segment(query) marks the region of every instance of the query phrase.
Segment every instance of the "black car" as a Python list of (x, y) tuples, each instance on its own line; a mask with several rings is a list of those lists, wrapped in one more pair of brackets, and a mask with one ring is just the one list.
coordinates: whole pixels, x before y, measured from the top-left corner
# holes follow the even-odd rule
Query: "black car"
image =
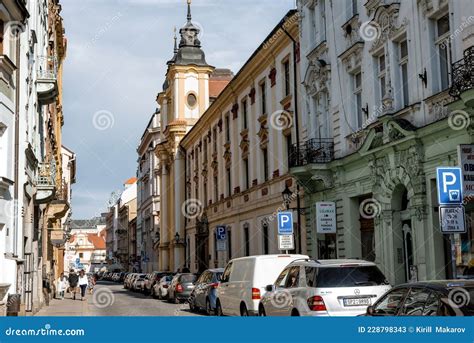
[(222, 267), (218, 269), (209, 269), (203, 272), (196, 282), (194, 290), (193, 290), (189, 299), (189, 305), (192, 312), (204, 309), (209, 316), (214, 313), (216, 308), (217, 288), (224, 270)]
[(442, 281), (430, 281), (404, 284), (394, 287), (380, 298), (375, 304), (367, 308), (367, 316), (474, 316), (474, 281), (466, 280), (444, 280)]

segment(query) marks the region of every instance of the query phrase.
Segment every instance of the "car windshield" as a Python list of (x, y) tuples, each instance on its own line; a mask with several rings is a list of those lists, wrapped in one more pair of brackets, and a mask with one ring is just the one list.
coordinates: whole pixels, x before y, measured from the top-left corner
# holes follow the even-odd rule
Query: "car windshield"
[(182, 275), (180, 279), (180, 282), (184, 282), (182, 283), (189, 282), (194, 282), (196, 279), (196, 275), (192, 274), (185, 274), (187, 275)]
[(347, 267), (335, 267), (319, 268), (314, 283), (315, 287), (351, 287), (372, 286), (389, 284), (388, 282), (380, 270), (375, 266), (349, 266)]
[(216, 281), (221, 281), (221, 280), (223, 273), (221, 272), (217, 272), (219, 273), (216, 273), (215, 278), (218, 280)]

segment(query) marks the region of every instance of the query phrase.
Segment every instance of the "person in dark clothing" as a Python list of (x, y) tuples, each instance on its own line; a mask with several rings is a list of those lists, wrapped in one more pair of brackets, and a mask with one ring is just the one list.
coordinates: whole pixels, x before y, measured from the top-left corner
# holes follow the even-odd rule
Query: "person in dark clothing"
[(71, 294), (71, 299), (74, 299), (75, 301), (77, 289), (78, 285), (79, 277), (72, 268), (70, 271), (68, 281), (69, 279), (69, 291)]

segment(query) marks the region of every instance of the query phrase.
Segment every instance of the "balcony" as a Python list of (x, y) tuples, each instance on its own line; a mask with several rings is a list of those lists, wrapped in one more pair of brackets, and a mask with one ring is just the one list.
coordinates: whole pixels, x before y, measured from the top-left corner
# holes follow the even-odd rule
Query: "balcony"
[(334, 160), (334, 143), (332, 139), (310, 139), (303, 143), (300, 143), (299, 147), (295, 144), (290, 147), (289, 156), (289, 164), (291, 174), (302, 184), (308, 192), (312, 193), (333, 187), (333, 177), (332, 172), (327, 164)]
[(325, 164), (331, 162), (334, 158), (334, 143), (332, 139), (311, 139), (301, 144), (300, 143), (299, 148), (295, 143), (290, 147), (289, 156), (289, 167), (291, 168), (305, 166), (309, 164)]
[(452, 97), (456, 98), (460, 98), (464, 101), (467, 106), (474, 106), (474, 45), (464, 51), (464, 58), (452, 64), (452, 84), (449, 93)]
[(36, 195), (36, 203), (41, 204), (47, 203), (54, 199), (55, 194), (56, 190), (55, 184), (56, 174), (56, 164), (54, 158), (51, 162), (47, 163), (40, 163), (38, 167), (38, 172), (36, 180), (36, 186), (37, 190)]
[(58, 94), (57, 73), (57, 68), (56, 59), (53, 57), (47, 57), (43, 56), (38, 58), (37, 63), (37, 75), (36, 84), (39, 102), (43, 105), (51, 104), (55, 101)]

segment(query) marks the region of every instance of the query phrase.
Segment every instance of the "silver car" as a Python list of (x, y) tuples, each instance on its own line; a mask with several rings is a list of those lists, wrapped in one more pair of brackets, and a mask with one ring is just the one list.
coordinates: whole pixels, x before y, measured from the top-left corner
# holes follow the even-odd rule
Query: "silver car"
[(364, 314), (368, 306), (372, 305), (391, 287), (383, 274), (373, 262), (358, 260), (298, 260), (289, 264), (279, 276), (274, 284), (267, 286), (267, 292), (262, 298), (259, 308), (259, 316), (354, 316)]

